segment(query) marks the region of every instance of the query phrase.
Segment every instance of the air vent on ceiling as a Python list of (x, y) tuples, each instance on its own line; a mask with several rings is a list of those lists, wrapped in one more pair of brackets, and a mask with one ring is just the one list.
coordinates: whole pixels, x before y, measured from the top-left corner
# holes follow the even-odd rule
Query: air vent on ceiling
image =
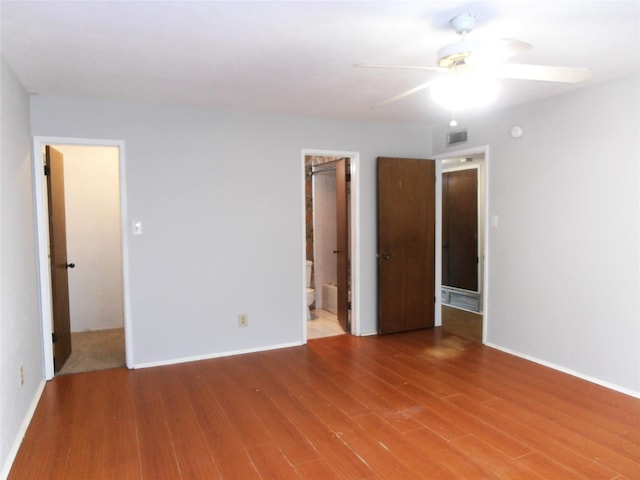
[(462, 131), (452, 132), (447, 134), (447, 146), (450, 146), (466, 142), (467, 140), (467, 132), (468, 131), (464, 130)]

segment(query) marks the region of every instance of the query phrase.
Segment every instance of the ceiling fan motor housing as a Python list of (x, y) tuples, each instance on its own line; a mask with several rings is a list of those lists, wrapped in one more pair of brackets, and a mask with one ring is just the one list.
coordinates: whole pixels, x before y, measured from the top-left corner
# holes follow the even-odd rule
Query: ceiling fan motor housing
[(463, 37), (463, 39), (457, 42), (442, 47), (438, 52), (438, 66), (445, 68), (458, 67), (464, 65), (467, 58), (480, 50), (480, 43)]
[(473, 30), (476, 20), (475, 16), (471, 14), (463, 14), (457, 16), (450, 20), (451, 25), (458, 34), (468, 33)]
[(450, 24), (461, 37), (459, 41), (442, 47), (438, 52), (438, 65), (444, 68), (458, 67), (465, 64), (465, 59), (480, 49), (480, 43), (467, 39), (467, 34), (473, 30), (476, 20), (474, 15), (470, 14), (464, 14), (455, 17), (450, 20)]

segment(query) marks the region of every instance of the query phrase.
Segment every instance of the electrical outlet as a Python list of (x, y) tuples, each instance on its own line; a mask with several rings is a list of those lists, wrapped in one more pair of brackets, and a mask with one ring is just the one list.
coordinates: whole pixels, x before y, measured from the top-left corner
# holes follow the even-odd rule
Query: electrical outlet
[(239, 327), (247, 327), (248, 325), (248, 314), (244, 313), (243, 314), (239, 314), (238, 319), (238, 323)]
[(24, 369), (22, 365), (21, 365), (19, 369), (19, 374), (20, 386), (23, 386), (24, 384)]

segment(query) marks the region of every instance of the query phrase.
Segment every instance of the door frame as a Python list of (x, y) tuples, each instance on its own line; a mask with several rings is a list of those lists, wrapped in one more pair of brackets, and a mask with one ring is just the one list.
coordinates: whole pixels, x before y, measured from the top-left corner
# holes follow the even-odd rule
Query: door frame
[(33, 185), (35, 205), (38, 277), (40, 300), (40, 308), (44, 378), (49, 381), (54, 375), (52, 336), (52, 310), (51, 279), (48, 238), (49, 233), (46, 184), (44, 175), (43, 160), (44, 145), (76, 145), (100, 147), (118, 147), (121, 239), (122, 257), (122, 279), (126, 367), (132, 369), (134, 356), (133, 345), (129, 281), (128, 230), (126, 186), (126, 169), (125, 142), (120, 140), (112, 140), (60, 137), (41, 136), (33, 136)]
[(490, 154), (488, 145), (484, 145), (467, 149), (448, 152), (443, 154), (435, 155), (436, 165), (436, 255), (435, 263), (436, 283), (435, 326), (442, 326), (442, 161), (447, 159), (483, 154), (484, 168), (483, 179), (479, 179), (479, 188), (484, 191), (483, 208), (483, 214), (484, 230), (482, 250), (483, 261), (482, 266), (482, 303), (483, 311), (482, 334), (482, 343), (486, 343), (488, 327), (489, 295), (489, 268), (490, 264), (489, 249), (489, 235), (490, 225), (489, 221), (490, 211), (489, 193), (490, 189), (489, 179), (490, 165)]
[(300, 166), (301, 172), (301, 214), (302, 224), (301, 228), (302, 250), (301, 254), (300, 267), (302, 309), (300, 317), (302, 321), (302, 334), (303, 344), (307, 344), (306, 295), (306, 270), (305, 266), (306, 254), (306, 236), (305, 223), (306, 219), (305, 204), (305, 156), (312, 156), (341, 157), (349, 159), (350, 188), (349, 201), (350, 214), (349, 231), (349, 238), (351, 254), (350, 263), (351, 309), (351, 332), (346, 332), (356, 336), (362, 335), (359, 315), (360, 307), (360, 293), (359, 270), (360, 260), (359, 237), (359, 192), (360, 188), (359, 169), (359, 153), (350, 151), (307, 149), (302, 149)]

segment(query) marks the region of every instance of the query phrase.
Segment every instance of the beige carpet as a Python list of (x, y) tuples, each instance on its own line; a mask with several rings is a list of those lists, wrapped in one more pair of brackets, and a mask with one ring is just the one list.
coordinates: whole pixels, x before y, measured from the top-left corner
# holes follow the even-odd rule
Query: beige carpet
[(118, 329), (113, 329), (83, 332), (72, 332), (71, 338), (72, 348), (72, 352), (69, 358), (65, 363), (62, 369), (57, 373), (60, 375), (122, 367), (126, 365), (125, 361), (124, 338), (124, 329), (120, 328)]

